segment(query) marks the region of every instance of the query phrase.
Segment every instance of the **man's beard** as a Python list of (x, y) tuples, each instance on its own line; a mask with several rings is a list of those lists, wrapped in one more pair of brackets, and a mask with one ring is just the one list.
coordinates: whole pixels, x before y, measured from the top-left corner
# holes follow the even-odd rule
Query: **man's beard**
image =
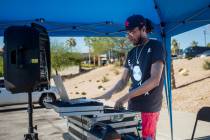
[(133, 40), (133, 45), (136, 46), (138, 46), (144, 44), (145, 38), (141, 36), (139, 36), (138, 40), (134, 41)]

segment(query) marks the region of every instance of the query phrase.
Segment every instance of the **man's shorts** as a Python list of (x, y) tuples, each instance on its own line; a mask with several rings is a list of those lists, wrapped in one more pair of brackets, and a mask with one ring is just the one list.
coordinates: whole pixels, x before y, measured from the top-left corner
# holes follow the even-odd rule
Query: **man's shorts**
[(142, 136), (144, 140), (155, 140), (156, 132), (157, 123), (159, 119), (159, 114), (161, 113), (157, 112), (152, 112), (150, 113), (144, 112), (141, 113), (142, 125)]

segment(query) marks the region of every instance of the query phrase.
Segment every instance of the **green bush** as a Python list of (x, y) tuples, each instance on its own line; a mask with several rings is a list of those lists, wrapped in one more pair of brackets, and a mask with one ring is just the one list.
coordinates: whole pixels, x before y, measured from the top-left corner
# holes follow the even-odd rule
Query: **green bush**
[(205, 60), (203, 64), (203, 68), (206, 70), (210, 70), (210, 60)]
[(4, 57), (0, 56), (0, 77), (4, 76), (3, 75), (3, 58)]
[(93, 64), (81, 64), (81, 67), (84, 68), (94, 68), (96, 66)]
[(57, 75), (58, 73), (58, 71), (62, 70), (67, 67), (74, 65), (80, 65), (80, 63), (82, 60), (82, 55), (79, 53), (74, 52), (70, 52), (67, 50), (65, 48), (63, 44), (53, 43), (51, 45), (51, 63), (52, 69), (54, 69)]

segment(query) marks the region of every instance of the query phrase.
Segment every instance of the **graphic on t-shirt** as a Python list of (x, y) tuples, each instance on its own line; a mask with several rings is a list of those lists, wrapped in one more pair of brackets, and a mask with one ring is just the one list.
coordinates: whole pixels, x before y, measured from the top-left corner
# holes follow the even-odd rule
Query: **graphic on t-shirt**
[(140, 81), (142, 77), (142, 73), (140, 67), (137, 65), (136, 64), (133, 68), (133, 76), (136, 81)]
[(131, 63), (129, 59), (128, 60), (128, 65), (130, 66)]
[(146, 54), (151, 53), (151, 48), (149, 48), (147, 52), (148, 53)]
[(147, 96), (151, 93), (147, 92), (143, 95)]

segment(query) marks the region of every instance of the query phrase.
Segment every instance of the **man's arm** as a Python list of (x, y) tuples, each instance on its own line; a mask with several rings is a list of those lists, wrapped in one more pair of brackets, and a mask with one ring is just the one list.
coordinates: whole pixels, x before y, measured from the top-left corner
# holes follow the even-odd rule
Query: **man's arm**
[(144, 94), (144, 93), (148, 92), (159, 85), (161, 78), (162, 73), (163, 71), (164, 65), (162, 61), (158, 61), (154, 63), (153, 62), (151, 69), (151, 74), (150, 78), (143, 83), (140, 87), (131, 91), (127, 96), (128, 96), (128, 100), (140, 95)]
[(127, 68), (125, 68), (123, 72), (123, 74), (121, 78), (117, 83), (109, 92), (116, 93), (117, 93), (123, 90), (126, 86), (129, 80), (130, 76), (129, 77), (129, 72)]

